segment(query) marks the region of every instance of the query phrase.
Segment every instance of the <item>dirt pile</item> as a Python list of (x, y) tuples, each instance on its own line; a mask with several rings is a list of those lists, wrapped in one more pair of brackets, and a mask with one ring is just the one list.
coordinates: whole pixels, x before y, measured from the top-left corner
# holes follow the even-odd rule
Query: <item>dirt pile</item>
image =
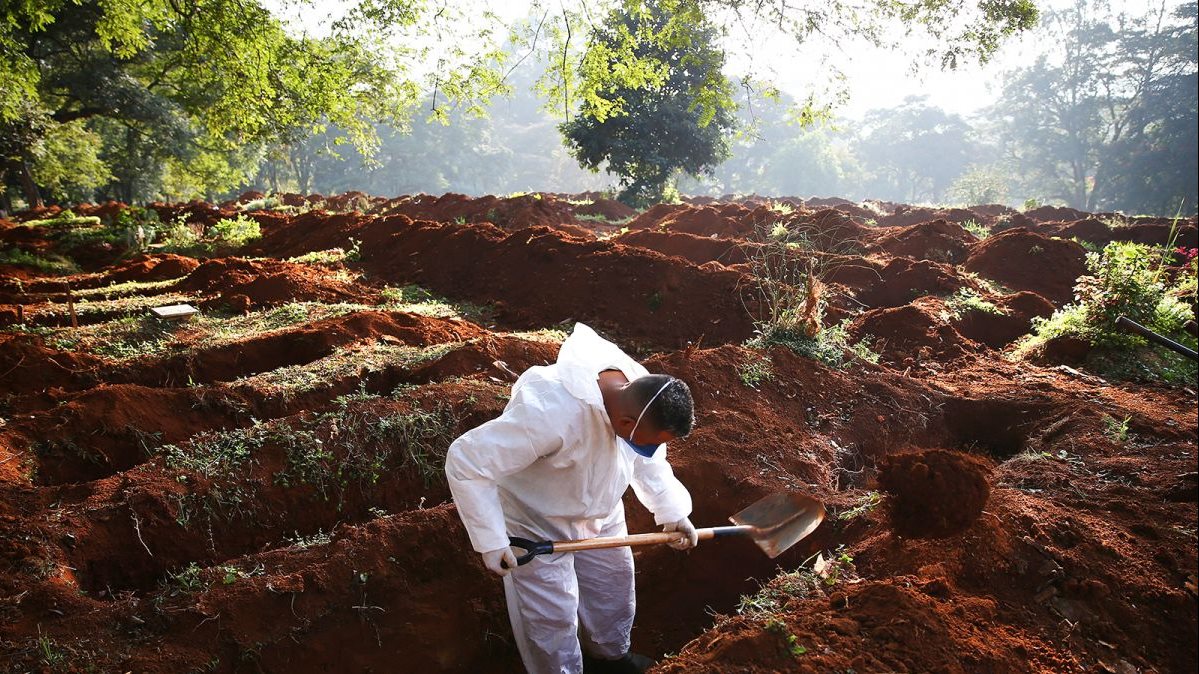
[(427, 220), (446, 223), (469, 223), (488, 222), (508, 231), (515, 231), (534, 226), (544, 226), (562, 230), (577, 236), (590, 236), (589, 231), (581, 227), (573, 215), (573, 206), (550, 195), (532, 194), (503, 198), (488, 196), (473, 198), (460, 194), (448, 193), (438, 197), (427, 195), (417, 195), (392, 201), (380, 214), (385, 215), (403, 215), (415, 220)]
[(965, 259), (972, 245), (977, 242), (977, 238), (962, 228), (959, 224), (941, 219), (888, 230), (869, 244), (866, 251), (886, 253), (893, 256), (958, 264)]
[(677, 256), (699, 265), (711, 262), (718, 262), (724, 265), (744, 264), (749, 260), (751, 253), (746, 252), (760, 248), (760, 244), (748, 242), (733, 242), (726, 239), (713, 238), (678, 232), (638, 229), (613, 237), (611, 241), (625, 245), (643, 247), (670, 256)]
[(880, 464), (879, 487), (888, 494), (888, 507), (893, 528), (900, 536), (920, 538), (942, 538), (961, 532), (979, 518), (990, 495), (989, 475), (990, 469), (982, 459), (965, 454), (940, 449), (890, 455)]
[(849, 333), (856, 340), (866, 340), (871, 349), (879, 353), (884, 363), (905, 367), (956, 359), (977, 350), (978, 346), (964, 337), (942, 316), (944, 304), (933, 298), (926, 299), (899, 307), (872, 309), (861, 314), (849, 325)]
[(333, 278), (321, 271), (305, 265), (272, 260), (252, 260), (240, 258), (221, 258), (202, 263), (177, 285), (181, 289), (192, 290), (212, 296), (204, 302), (210, 305), (225, 305), (238, 310), (276, 306), (292, 302), (345, 302), (370, 301), (370, 295), (351, 283)]
[(1085, 250), (1077, 243), (1048, 237), (1018, 227), (990, 237), (974, 245), (964, 265), (965, 269), (1014, 290), (1032, 291), (1060, 305), (1067, 303), (1073, 298), (1073, 288), (1078, 277), (1086, 273)]
[(574, 216), (589, 216), (602, 218), (609, 221), (623, 221), (638, 215), (638, 211), (627, 205), (617, 201), (600, 197), (595, 199), (589, 203), (574, 207)]
[(160, 281), (183, 277), (193, 272), (200, 264), (197, 260), (187, 257), (167, 253), (163, 254), (140, 254), (110, 269), (107, 274), (108, 278), (114, 282), (126, 282), (133, 281), (137, 282)]

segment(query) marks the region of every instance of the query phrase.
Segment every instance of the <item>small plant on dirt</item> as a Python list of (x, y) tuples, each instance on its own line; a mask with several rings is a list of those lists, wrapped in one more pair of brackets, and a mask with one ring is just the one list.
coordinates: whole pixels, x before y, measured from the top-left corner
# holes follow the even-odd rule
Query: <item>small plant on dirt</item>
[(823, 584), (827, 586), (833, 586), (843, 579), (853, 579), (856, 575), (856, 568), (853, 563), (853, 558), (845, 549), (844, 545), (840, 545), (827, 560), (823, 555), (818, 553), (813, 564), (813, 572), (822, 579)]
[(1104, 435), (1114, 442), (1123, 443), (1129, 439), (1129, 435), (1131, 416), (1120, 419), (1108, 415), (1103, 416), (1104, 430)]
[(870, 512), (881, 503), (881, 495), (876, 491), (869, 491), (857, 500), (853, 506), (837, 514), (837, 521), (849, 521), (865, 515)]
[(163, 593), (171, 597), (198, 592), (208, 589), (202, 575), (203, 569), (195, 562), (191, 562), (185, 567), (176, 571), (168, 572), (162, 584)]
[(976, 312), (997, 315), (1008, 315), (1008, 311), (983, 298), (978, 292), (970, 288), (963, 287), (946, 300), (946, 306), (953, 316), (959, 318), (970, 312)]
[(1130, 223), (1128, 219), (1118, 214), (1116, 215), (1112, 215), (1101, 219), (1102, 223), (1112, 230), (1129, 227)]
[(261, 238), (260, 224), (255, 220), (240, 213), (234, 218), (224, 218), (210, 226), (208, 234), (228, 246), (235, 248), (239, 248), (254, 240)]
[(768, 354), (762, 353), (750, 356), (738, 366), (738, 375), (743, 384), (750, 388), (757, 389), (763, 381), (767, 381), (773, 378), (772, 362)]
[[(844, 366), (847, 355), (870, 356), (868, 347), (849, 344), (846, 320), (833, 327), (824, 327), (822, 323), (826, 302), (823, 277), (830, 270), (818, 261), (825, 259), (802, 227), (781, 228), (763, 223), (757, 226), (753, 238), (758, 244), (749, 260), (751, 272), (757, 281), (750, 286), (753, 294), (745, 303), (754, 314), (757, 336), (745, 344), (751, 348), (765, 349), (774, 344), (784, 345), (804, 356), (817, 359), (835, 367)], [(776, 230), (786, 235), (775, 236)]]
[(298, 256), (287, 259), (287, 262), (302, 264), (324, 264), (329, 265), (338, 263), (348, 259), (347, 252), (341, 248), (334, 248), (320, 251), (314, 251)]
[(254, 424), (249, 427), (207, 433), (196, 436), (183, 445), (168, 444), (157, 448), (167, 468), (178, 471), (177, 480), (187, 482), (189, 474), (198, 474), (211, 483), (202, 494), (188, 494), (179, 504), (180, 510), (176, 520), (184, 527), (192, 519), (194, 506), (200, 505), (211, 520), (215, 515), (228, 519), (235, 515), (248, 515), (253, 507), (254, 489), (248, 479), (250, 465), (256, 462), (255, 455), (262, 447), (268, 426), (254, 419)]
[(1022, 210), (1025, 211), (1035, 210), (1043, 205), (1042, 201), (1036, 198), (1029, 198), (1024, 201)]
[(962, 227), (981, 241), (987, 238), (991, 235), (991, 230), (972, 218), (961, 223)]
[(316, 533), (306, 536), (300, 535), (298, 531), (294, 532), (291, 536), (284, 536), (284, 542), (289, 546), (301, 549), (305, 549), (316, 546), (328, 545), (331, 541), (331, 533), (327, 533), (319, 528)]
[(848, 333), (849, 318), (837, 324), (823, 329), (815, 340), (796, 335), (792, 332), (776, 330), (768, 334), (761, 334), (745, 343), (748, 348), (765, 349), (774, 344), (784, 345), (800, 355), (820, 361), (831, 367), (840, 369), (846, 367), (856, 359), (875, 364), (879, 362), (880, 354), (872, 350), (867, 339), (852, 342)]
[(778, 619), (771, 619), (766, 621), (765, 625), (765, 629), (769, 632), (780, 635), (783, 639), (788, 652), (794, 657), (797, 658), (807, 653), (807, 648), (798, 643), (798, 637), (792, 633), (786, 623)]
[(41, 628), (39, 623), (38, 628), (37, 651), (43, 665), (44, 665), (52, 671), (67, 671), (70, 666), (68, 653), (63, 649), (49, 636), (42, 633)]

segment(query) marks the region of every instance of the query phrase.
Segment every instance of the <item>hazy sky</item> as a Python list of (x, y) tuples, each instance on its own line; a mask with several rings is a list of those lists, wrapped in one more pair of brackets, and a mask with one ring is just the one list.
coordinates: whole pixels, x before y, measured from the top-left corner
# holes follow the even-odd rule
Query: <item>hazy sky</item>
[[(831, 52), (826, 45), (814, 42), (797, 53), (793, 40), (755, 27), (752, 39), (734, 33), (728, 37), (728, 75), (737, 76), (750, 69), (774, 82), (777, 86), (797, 99), (804, 98), (827, 71), (821, 64), (821, 58), (830, 58), (846, 76), (850, 100), (838, 110), (843, 117), (860, 117), (866, 110), (899, 104), (906, 96), (927, 95), (931, 103), (952, 112), (968, 114), (992, 102), (998, 92), (1004, 70), (1028, 64), (1040, 50), (1035, 37), (1025, 35), (1004, 44), (991, 62), (984, 66), (967, 62), (952, 71), (944, 71), (934, 64), (912, 72), (912, 51), (907, 55), (864, 45), (847, 45), (843, 51)], [(306, 5), (290, 0), (266, 0), (266, 5), (287, 19), (293, 27), (318, 33), (329, 15), (339, 15), (350, 0), (322, 0)], [(486, 7), (506, 20), (517, 20), (528, 15), (532, 0), (474, 0), (475, 5)], [(1161, 0), (1111, 0), (1113, 8), (1139, 13)], [(1041, 11), (1069, 6), (1074, 0), (1036, 0)], [(542, 5), (556, 12), (562, 1), (575, 7), (577, 0), (543, 0)]]

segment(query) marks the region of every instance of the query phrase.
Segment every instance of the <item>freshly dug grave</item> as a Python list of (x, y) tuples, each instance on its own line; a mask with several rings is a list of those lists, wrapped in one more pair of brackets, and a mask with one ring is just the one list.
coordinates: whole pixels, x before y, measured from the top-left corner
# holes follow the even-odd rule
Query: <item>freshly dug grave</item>
[(881, 489), (889, 495), (888, 504), (892, 528), (901, 536), (920, 538), (940, 538), (953, 535), (966, 529), (981, 515), (990, 494), (988, 478), (990, 469), (982, 459), (958, 452), (939, 450), (897, 454), (886, 457), (881, 463), (878, 480)]

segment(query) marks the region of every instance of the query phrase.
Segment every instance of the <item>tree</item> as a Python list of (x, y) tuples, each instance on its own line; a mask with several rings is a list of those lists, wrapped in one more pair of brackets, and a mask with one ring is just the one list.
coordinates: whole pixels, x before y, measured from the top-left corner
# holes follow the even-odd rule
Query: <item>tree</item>
[[(716, 46), (717, 32), (693, 0), (652, 0), (638, 6), (610, 12), (604, 23), (593, 28), (580, 68), (582, 102), (578, 114), (559, 126), (569, 150), (582, 165), (596, 172), (604, 163), (608, 172), (619, 176), (624, 189), (618, 198), (634, 205), (661, 199), (668, 182), (680, 170), (695, 176), (710, 171), (728, 155), (728, 134), (734, 123), (731, 87), (721, 71), (725, 58)], [(607, 73), (624, 68), (638, 71), (623, 82), (611, 80)], [(690, 15), (692, 22), (676, 23), (670, 20), (680, 14)]]
[[(196, 167), (206, 192), (227, 188), (230, 176), (240, 173), (247, 147), (293, 142), (330, 123), (337, 124), (357, 146), (367, 152), (376, 141), (373, 121), (400, 117), (417, 99), (415, 86), (402, 73), (403, 65), (364, 37), (362, 28), (384, 23), (411, 27), (423, 16), (416, 2), (366, 2), (350, 11), (331, 34), (320, 39), (288, 35), (280, 22), (256, 0), (29, 0), (0, 8), (0, 118), (6, 140), (22, 139), (6, 151), (8, 173), (21, 179), (27, 200), (36, 204), (39, 196), (28, 177), (28, 167), (48, 120), (59, 124), (84, 120), (105, 139), (105, 160), (113, 163), (118, 195), (127, 199), (152, 197), (159, 183), (146, 177), (163, 176), (169, 160), (177, 173)], [(460, 77), (445, 78), (456, 95), (473, 91)]]
[(1001, 121), (1000, 141), (1013, 174), (1027, 178), (1023, 188), (1034, 196), (1089, 211), (1111, 208), (1170, 210), (1187, 200), (1193, 213), (1196, 178), (1195, 2), (1184, 4), (1171, 14), (1164, 2), (1139, 17), (1092, 12), (1091, 3), (1079, 2), (1065, 11), (1049, 14), (1041, 32), (1055, 50), (1041, 55), (1032, 66), (1008, 74), (999, 104), (990, 113)]
[(926, 201), (939, 204), (944, 201), (948, 189), (970, 164), (975, 151), (970, 140), (971, 128), (961, 117), (927, 105), (925, 97), (908, 97), (898, 108), (871, 110), (865, 116), (862, 137), (858, 144), (858, 153), (863, 164), (874, 168), (875, 178), (871, 193), (879, 197), (911, 202)]

